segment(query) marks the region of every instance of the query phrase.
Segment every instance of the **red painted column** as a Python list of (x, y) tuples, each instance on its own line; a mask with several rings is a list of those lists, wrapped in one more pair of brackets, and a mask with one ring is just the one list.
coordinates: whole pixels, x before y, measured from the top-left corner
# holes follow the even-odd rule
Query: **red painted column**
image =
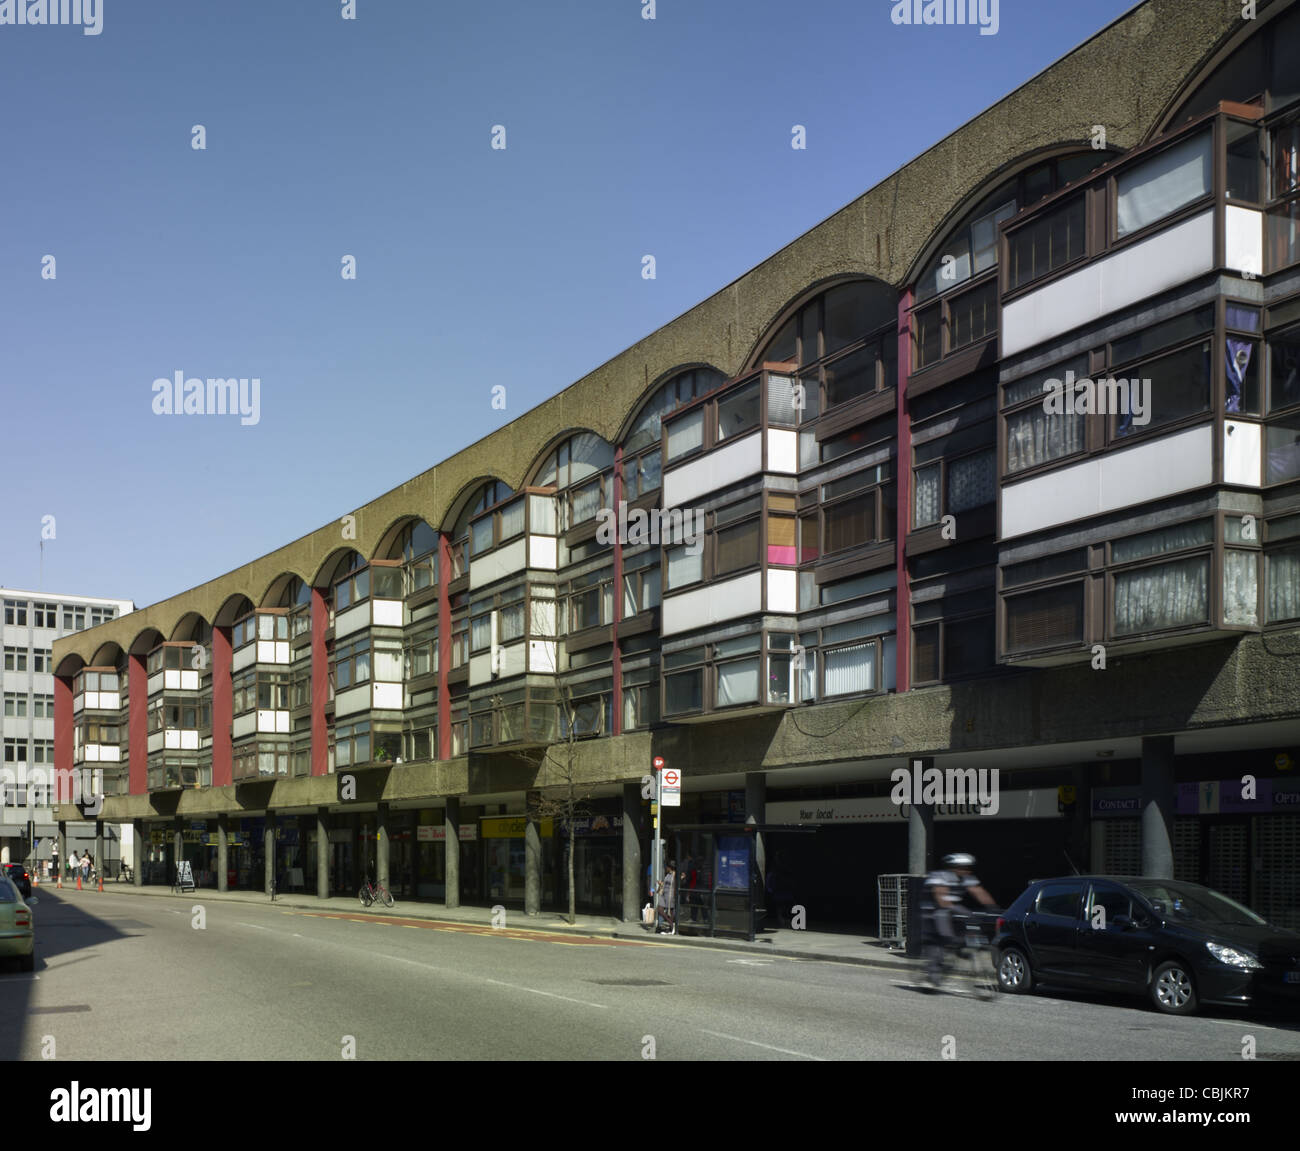
[(232, 665), (232, 629), (228, 627), (214, 627), (212, 637), (212, 787), (229, 786), (233, 782), (232, 751), (233, 689), (231, 673)]
[(129, 794), (134, 795), (143, 795), (148, 793), (148, 682), (146, 656), (131, 653), (128, 657), (128, 751), (129, 758), (128, 777)]
[(438, 737), (437, 758), (443, 760), (451, 759), (451, 730), (450, 695), (447, 678), (451, 661), (451, 612), (448, 585), (452, 577), (452, 557), (451, 548), (446, 535), (439, 531), (438, 564)]
[(905, 539), (911, 523), (911, 454), (910, 417), (907, 399), (906, 384), (911, 366), (910, 311), (913, 300), (913, 291), (909, 288), (900, 295), (898, 317), (897, 452), (897, 504), (896, 525), (897, 545), (896, 642), (896, 691), (903, 692), (910, 690), (910, 646), (911, 642), (910, 599), (905, 551)]
[(325, 634), (329, 625), (329, 609), (325, 594), (314, 586), (311, 590), (311, 776), (322, 776), (329, 773), (328, 742), (326, 719), (326, 708), (329, 698), (329, 665)]
[(624, 498), (622, 464), (623, 450), (620, 445), (615, 451), (614, 468), (614, 497), (615, 525), (613, 578), (614, 582), (613, 608), (612, 685), (612, 735), (621, 735), (621, 654), (618, 637), (619, 625), (622, 619), (622, 590), (623, 570), (621, 518), (621, 502)]
[(70, 804), (73, 800), (74, 737), (73, 682), (71, 677), (56, 675), (54, 679), (55, 793), (56, 802)]

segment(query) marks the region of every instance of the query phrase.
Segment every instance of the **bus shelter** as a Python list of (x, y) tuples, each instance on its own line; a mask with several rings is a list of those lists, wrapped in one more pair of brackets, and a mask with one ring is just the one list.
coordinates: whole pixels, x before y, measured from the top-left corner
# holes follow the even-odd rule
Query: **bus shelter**
[(674, 887), (674, 920), (679, 934), (738, 937), (753, 941), (767, 915), (767, 894), (758, 856), (759, 836), (769, 832), (812, 834), (817, 829), (784, 825), (720, 823), (675, 826), (662, 833), (669, 846), (669, 857), (677, 862), (677, 880)]

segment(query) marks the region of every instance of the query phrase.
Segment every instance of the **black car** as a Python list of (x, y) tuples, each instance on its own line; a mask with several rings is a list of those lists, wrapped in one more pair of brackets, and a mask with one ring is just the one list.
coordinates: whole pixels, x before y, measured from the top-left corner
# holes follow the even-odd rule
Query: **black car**
[(1244, 1005), (1265, 1001), (1300, 1004), (1300, 933), (1272, 926), (1250, 910), (1214, 890), (1195, 883), (1137, 877), (1073, 876), (1034, 881), (998, 919), (993, 940), (1000, 989), (1010, 993), (1028, 992), (1036, 983), (1051, 983), (1101, 991), (1146, 995), (1163, 1013), (1190, 1014), (1199, 1004)]
[(5, 873), (18, 889), (24, 900), (31, 897), (32, 889), (31, 878), (23, 864), (8, 863), (3, 865)]

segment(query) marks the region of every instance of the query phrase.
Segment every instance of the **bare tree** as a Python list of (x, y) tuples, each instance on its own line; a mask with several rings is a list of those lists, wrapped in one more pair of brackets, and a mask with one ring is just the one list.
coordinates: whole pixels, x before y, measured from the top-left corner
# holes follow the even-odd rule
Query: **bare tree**
[[(559, 782), (544, 788), (532, 806), (532, 813), (535, 819), (549, 819), (561, 821), (567, 830), (568, 921), (572, 924), (576, 923), (575, 853), (576, 820), (595, 814), (587, 802), (593, 797), (590, 790), (580, 788), (575, 778), (576, 712), (568, 685), (559, 685), (560, 705), (567, 720), (567, 740), (562, 744), (547, 748), (542, 762), (548, 765), (547, 775), (557, 777)], [(556, 756), (556, 746), (565, 749)], [(597, 730), (603, 725), (603, 712)]]

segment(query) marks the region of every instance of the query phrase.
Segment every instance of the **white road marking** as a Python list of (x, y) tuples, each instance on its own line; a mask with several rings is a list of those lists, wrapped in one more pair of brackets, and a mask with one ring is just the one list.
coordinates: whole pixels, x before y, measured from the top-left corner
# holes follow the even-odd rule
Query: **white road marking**
[(700, 1029), (703, 1033), (732, 1041), (744, 1043), (782, 1053), (794, 1055), (814, 1061), (828, 1061), (820, 1057), (797, 1051), (786, 1049), (749, 1040), (734, 1036), (705, 1029)]
[(269, 930), (271, 929), (264, 926), (248, 923), (244, 921), (237, 921), (238, 924), (259, 930)]
[(726, 961), (732, 963), (757, 966), (771, 964), (773, 960), (754, 960), (741, 958)]
[(599, 1009), (607, 1009), (607, 1005), (599, 1004), (572, 998), (554, 993), (512, 984), (492, 979), (486, 979), (485, 982), (527, 992)]

